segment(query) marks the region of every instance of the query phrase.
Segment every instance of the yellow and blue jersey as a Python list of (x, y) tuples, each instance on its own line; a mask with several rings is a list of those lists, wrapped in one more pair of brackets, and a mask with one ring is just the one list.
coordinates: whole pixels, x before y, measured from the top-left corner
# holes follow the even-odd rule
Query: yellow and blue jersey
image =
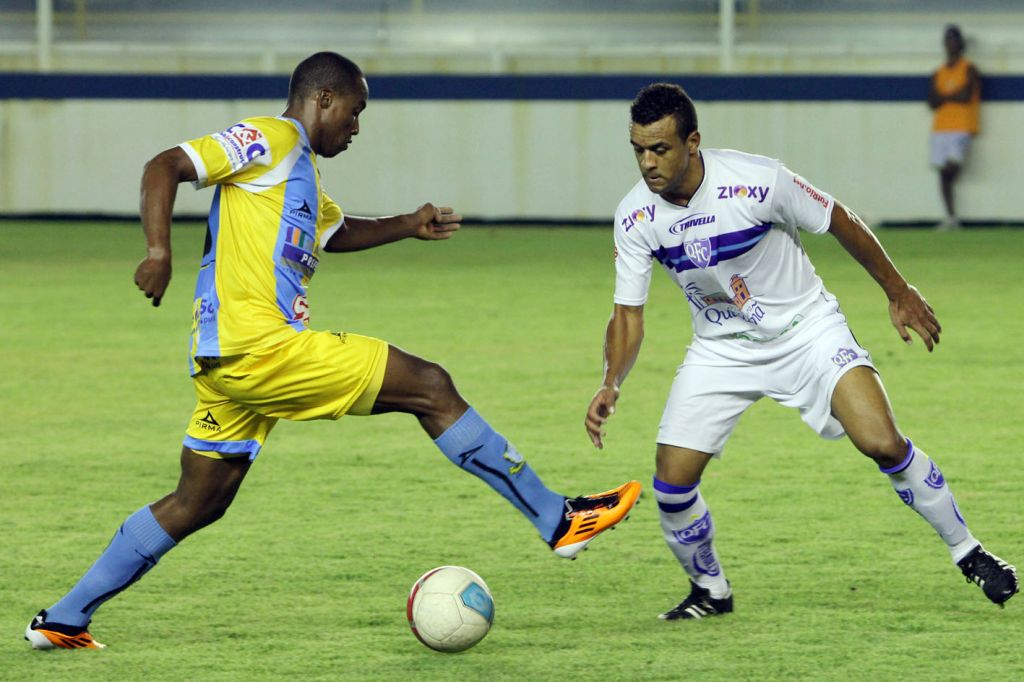
[(229, 356), (275, 345), (306, 329), (310, 320), (306, 289), (317, 267), (320, 248), (343, 223), (342, 209), (321, 191), (319, 171), (306, 132), (298, 121), (281, 117), (255, 117), (244, 120), (226, 130), (180, 144), (197, 169), (196, 189), (215, 184), (203, 257), (195, 291), (189, 356), (192, 376), (201, 370), (196, 358)]

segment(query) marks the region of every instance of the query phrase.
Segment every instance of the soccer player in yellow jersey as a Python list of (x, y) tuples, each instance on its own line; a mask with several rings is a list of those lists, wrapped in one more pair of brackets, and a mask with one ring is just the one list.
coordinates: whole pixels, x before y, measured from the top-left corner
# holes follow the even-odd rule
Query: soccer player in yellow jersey
[(530, 520), (559, 557), (574, 558), (595, 536), (624, 519), (640, 494), (636, 480), (597, 495), (569, 498), (549, 490), (517, 451), (462, 399), (444, 368), (368, 336), (310, 330), (306, 290), (324, 252), (356, 251), (407, 238), (442, 240), (452, 236), (462, 218), (451, 209), (426, 204), (409, 214), (374, 219), (348, 216), (321, 190), (317, 159), (341, 154), (359, 131), (359, 117), (367, 105), (368, 86), (359, 66), (336, 53), (320, 52), (300, 62), (291, 77), (287, 109), (280, 117), (256, 117), (160, 153), (147, 164), (142, 180), (141, 213), (148, 253), (135, 272), (135, 283), (158, 306), (171, 278), (170, 224), (177, 184), (189, 180), (198, 187), (215, 185), (203, 258), (194, 295), (189, 364), (198, 398), (181, 451), (181, 475), (176, 491), (132, 514), (118, 530), (107, 549), (69, 593), (34, 618), (24, 633), (34, 648), (100, 648), (87, 629), (95, 609), (140, 578), (183, 538), (222, 517), (277, 420), (337, 419), (346, 414), (366, 415), (397, 411), (413, 414), (449, 460), (485, 481)]
[(947, 215), (938, 227), (944, 230), (953, 230), (961, 227), (955, 208), (953, 185), (958, 177), (972, 139), (979, 131), (979, 118), (981, 85), (978, 71), (974, 65), (964, 57), (965, 42), (958, 26), (950, 25), (945, 28), (944, 44), (948, 60), (933, 73), (928, 99), (929, 105), (933, 111), (933, 122), (930, 143), (930, 161), (939, 171), (941, 193)]

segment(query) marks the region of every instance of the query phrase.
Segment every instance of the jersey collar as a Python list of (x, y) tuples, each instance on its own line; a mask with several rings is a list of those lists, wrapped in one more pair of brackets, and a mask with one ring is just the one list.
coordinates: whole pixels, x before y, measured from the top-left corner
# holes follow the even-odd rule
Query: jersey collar
[(282, 116), (278, 116), (279, 119), (291, 122), (297, 129), (303, 142), (304, 146), (311, 149), (311, 145), (307, 134), (301, 122), (293, 118)]

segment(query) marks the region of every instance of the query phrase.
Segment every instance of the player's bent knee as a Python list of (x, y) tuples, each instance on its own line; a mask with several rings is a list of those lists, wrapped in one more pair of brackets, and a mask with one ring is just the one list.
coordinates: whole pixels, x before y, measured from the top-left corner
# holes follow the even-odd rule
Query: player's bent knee
[(713, 455), (692, 449), (669, 446), (659, 442), (656, 453), (656, 477), (660, 480), (671, 485), (680, 486), (689, 486), (698, 483), (705, 468)]
[(900, 463), (905, 457), (907, 446), (904, 437), (897, 432), (885, 434), (871, 434), (866, 437), (862, 436), (854, 445), (866, 456), (872, 459), (880, 466), (884, 468), (890, 468)]
[(449, 373), (439, 364), (426, 362), (417, 376), (422, 384), (424, 403), (424, 412), (445, 412), (461, 401), (453, 380)]

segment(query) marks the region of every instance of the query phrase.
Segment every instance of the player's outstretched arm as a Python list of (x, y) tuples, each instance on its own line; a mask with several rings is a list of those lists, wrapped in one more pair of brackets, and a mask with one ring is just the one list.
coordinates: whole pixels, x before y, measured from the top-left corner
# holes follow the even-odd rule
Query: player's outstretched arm
[(898, 271), (875, 236), (859, 217), (837, 201), (833, 209), (829, 231), (881, 286), (889, 300), (889, 310), (891, 322), (906, 343), (912, 343), (912, 338), (907, 328), (913, 329), (923, 340), (930, 353), (939, 341), (941, 327), (933, 310), (917, 289), (909, 284)]
[(603, 448), (604, 426), (610, 416), (614, 413), (620, 387), (637, 359), (644, 334), (643, 306), (628, 306), (616, 304), (606, 330), (605, 353), (605, 371), (602, 385), (595, 394), (588, 408), (585, 420), (585, 428), (594, 445), (598, 448)]
[(414, 213), (378, 218), (369, 218), (354, 216), (346, 216), (343, 225), (331, 237), (325, 246), (325, 250), (331, 252), (344, 252), (361, 250), (412, 237), (424, 240), (441, 240), (450, 238), (461, 226), (462, 216), (456, 213), (449, 207), (436, 207), (430, 203), (420, 206)]
[(136, 284), (152, 302), (153, 306), (159, 306), (171, 278), (171, 253), (170, 234), (171, 218), (178, 184), (185, 181), (196, 181), (197, 174), (194, 164), (185, 152), (178, 146), (160, 153), (146, 164), (143, 174), (140, 195), (140, 216), (147, 243), (147, 255), (136, 268), (134, 279)]

